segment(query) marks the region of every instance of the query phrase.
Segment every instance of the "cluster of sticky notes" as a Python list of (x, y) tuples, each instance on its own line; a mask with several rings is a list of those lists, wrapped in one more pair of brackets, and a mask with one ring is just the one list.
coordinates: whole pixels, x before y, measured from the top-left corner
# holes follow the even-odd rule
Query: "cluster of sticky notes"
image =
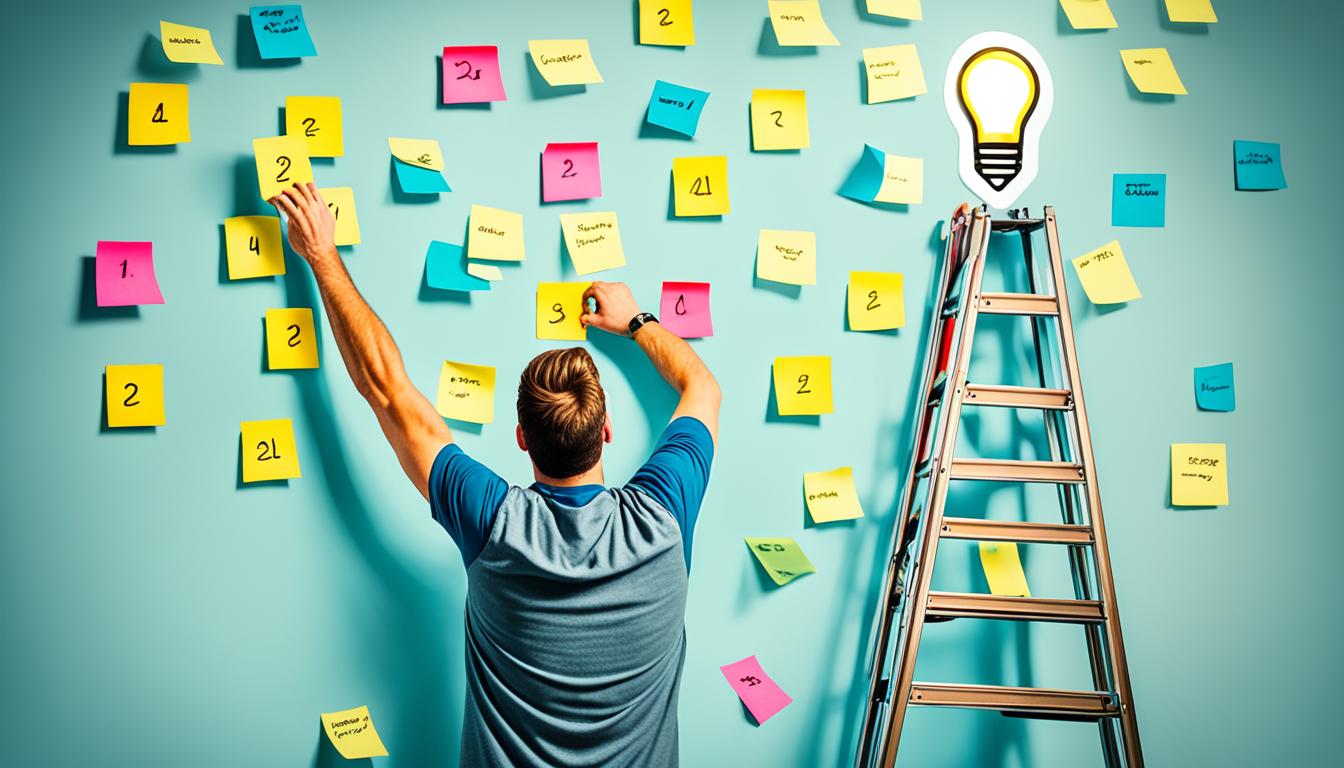
[(1113, 14), (1106, 0), (1059, 0), (1072, 28), (1077, 29), (1110, 29), (1118, 26)]
[(310, 157), (341, 157), (344, 153), (341, 103), (339, 97), (305, 96), (289, 96), (286, 100), (285, 113), (286, 135), (303, 137)]
[(476, 365), (445, 360), (440, 376), (436, 401), (437, 412), (446, 418), (480, 424), (493, 423), (496, 370), (493, 366)]
[(1167, 10), (1169, 21), (1177, 23), (1217, 23), (1217, 18), (1210, 0), (1166, 0), (1165, 4)]
[(335, 220), (334, 244), (340, 246), (360, 244), (361, 238), (359, 225), (355, 207), (354, 192), (351, 187), (333, 187), (331, 188), (319, 188), (318, 192), (331, 211)]
[(851, 467), (843, 467), (825, 471), (804, 473), (804, 494), (807, 508), (813, 522), (817, 524), (858, 518), (864, 515), (859, 501)]
[(395, 137), (390, 137), (388, 141), (393, 160), (394, 171), (400, 188), (406, 194), (434, 194), (451, 191), (447, 182), (442, 173), (445, 168), (444, 159), (438, 140)]
[(160, 20), (161, 43), (164, 54), (170, 61), (178, 63), (193, 63), (222, 65), (223, 62), (214, 46), (211, 35), (208, 29), (177, 24)]
[(695, 36), (692, 0), (639, 0), (639, 43), (645, 45), (674, 46), (690, 46), (695, 44)]
[(869, 14), (884, 16), (894, 18), (912, 20), (922, 20), (921, 0), (866, 0), (866, 9)]
[(737, 662), (719, 667), (731, 687), (751, 714), (758, 726), (765, 722), (791, 703), (793, 699), (779, 687), (777, 683), (763, 671), (756, 656), (752, 655)]
[(387, 756), (388, 753), (372, 722), (367, 705), (355, 708), (329, 713), (321, 713), (320, 718), (325, 732), (330, 742), (344, 759), (351, 760)]
[(911, 43), (874, 48), (863, 49), (863, 57), (866, 76), (867, 103), (871, 104), (903, 99), (927, 93), (927, 88), (916, 46)]
[(1120, 51), (1125, 68), (1135, 87), (1141, 92), (1157, 94), (1182, 95), (1187, 94), (1168, 51), (1164, 48), (1149, 48), (1147, 49), (1126, 49)]
[(713, 337), (713, 327), (710, 306), (710, 284), (706, 282), (689, 282), (665, 281), (661, 288), (659, 321), (664, 328), (683, 339)]
[(566, 249), (578, 274), (583, 275), (624, 266), (626, 262), (622, 246), (616, 212), (564, 213), (560, 218)]
[(806, 46), (831, 46), (840, 44), (827, 25), (823, 17), (818, 0), (768, 0), (768, 10), (772, 26), (778, 45), (783, 47)]
[(805, 90), (785, 90), (755, 89), (752, 93), (750, 106), (753, 146), (756, 151), (787, 150), (807, 148), (810, 144)]
[(529, 40), (528, 46), (532, 60), (538, 71), (550, 86), (569, 86), (602, 83), (603, 79), (592, 57), (587, 39), (565, 39), (563, 40)]
[(776, 585), (784, 585), (804, 574), (815, 573), (816, 569), (796, 541), (790, 538), (761, 538), (745, 537), (746, 544), (753, 554), (761, 567)]
[(507, 100), (499, 65), (497, 46), (445, 46), (442, 51), (442, 90), (441, 99), (443, 104), (483, 103)]
[(817, 251), (815, 232), (761, 229), (759, 234), (757, 254), (757, 277), (763, 280), (794, 285), (813, 285), (816, 281), (816, 265)]
[(602, 196), (601, 176), (597, 142), (573, 142), (569, 143), (548, 143), (542, 153), (541, 166), (543, 202), (551, 202), (597, 198)]
[(282, 136), (254, 139), (253, 144), (260, 194), (263, 200), (270, 200), (294, 185), (311, 183), (314, 179), (310, 162), (306, 140), (303, 136), (286, 135)]
[(1281, 161), (1281, 149), (1278, 143), (1241, 140), (1235, 140), (1234, 145), (1234, 160), (1236, 189), (1246, 191), (1274, 190), (1287, 188), (1287, 184)]
[(309, 308), (275, 308), (266, 310), (265, 321), (268, 370), (311, 369), (319, 367), (319, 361), (313, 311)]
[(301, 476), (292, 423), (290, 419), (259, 420), (241, 422), (241, 464), (242, 482), (247, 483), (293, 479)]
[(525, 251), (522, 214), (473, 203), (469, 213), (467, 253), (469, 259), (495, 261), (522, 262), (525, 257)]
[(1133, 277), (1118, 241), (1113, 241), (1097, 249), (1075, 258), (1072, 262), (1088, 298), (1095, 304), (1114, 304), (1139, 299), (1142, 295)]
[(1229, 504), (1226, 444), (1171, 444), (1171, 505), (1176, 506), (1220, 506)]
[(1197, 407), (1202, 410), (1228, 412), (1235, 410), (1235, 395), (1233, 367), (1232, 362), (1210, 366), (1196, 367), (1194, 371), (1194, 379)]
[(827, 414), (833, 412), (831, 369), (831, 356), (794, 356), (790, 357), (775, 357), (773, 365), (773, 384), (778, 416), (798, 416)]
[(1112, 204), (1112, 226), (1165, 227), (1166, 187), (1166, 174), (1148, 173), (1115, 173), (1113, 177)]
[(923, 200), (923, 159), (906, 157), (888, 154), (865, 143), (862, 156), (840, 190), (841, 195), (860, 201), (900, 204), (921, 204)]
[(166, 423), (164, 402), (163, 365), (159, 364), (141, 365), (107, 365), (105, 369), (106, 420), (108, 428), (149, 427), (161, 426)]
[(431, 241), (426, 256), (425, 280), (428, 286), (433, 289), (465, 292), (491, 289), (491, 284), (488, 280), (471, 274), (463, 255), (463, 248), (459, 245), (438, 241)]
[(592, 283), (588, 282), (544, 282), (538, 284), (536, 299), (536, 335), (537, 339), (575, 341), (586, 341), (586, 327), (580, 320), (585, 311), (584, 294)]
[(992, 594), (1004, 596), (1030, 596), (1030, 592), (1020, 558), (1018, 548), (1015, 542), (979, 542), (979, 554), (982, 567)]
[(674, 214), (678, 217), (689, 217), (723, 215), (730, 211), (727, 174), (727, 156), (702, 156), (698, 157), (678, 157), (673, 159)]
[(905, 323), (903, 287), (903, 273), (863, 271), (850, 271), (847, 295), (847, 314), (850, 331), (872, 331), (889, 330), (903, 327)]
[(127, 103), (127, 144), (133, 146), (159, 146), (190, 142), (191, 138), (189, 118), (188, 86), (184, 84), (164, 83), (131, 83)]
[(646, 114), (646, 122), (688, 136), (695, 136), (702, 110), (709, 95), (708, 92), (656, 79), (651, 95)]
[(152, 243), (144, 241), (98, 241), (95, 256), (95, 288), (97, 305), (101, 307), (163, 304), (164, 300), (156, 279)]
[(301, 6), (296, 5), (251, 6), (249, 15), (260, 58), (267, 60), (316, 56), (317, 52), (304, 18)]

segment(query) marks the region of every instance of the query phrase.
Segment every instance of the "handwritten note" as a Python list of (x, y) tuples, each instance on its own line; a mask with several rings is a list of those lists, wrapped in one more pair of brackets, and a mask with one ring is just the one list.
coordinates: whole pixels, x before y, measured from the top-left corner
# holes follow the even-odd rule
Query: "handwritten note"
[(228, 275), (230, 280), (247, 279), (285, 274), (280, 218), (273, 216), (243, 216), (227, 218), (224, 222)]
[(745, 537), (746, 544), (768, 576), (778, 585), (783, 585), (802, 575), (816, 572), (816, 568), (807, 557), (795, 540), (788, 538), (761, 538)]
[(1060, 0), (1061, 5), (1073, 29), (1110, 29), (1118, 26), (1106, 0)]
[(320, 715), (324, 730), (329, 740), (344, 759), (351, 760), (384, 756), (388, 753), (372, 722), (367, 706), (361, 707)]
[(390, 137), (388, 141), (399, 186), (406, 194), (434, 194), (451, 191), (445, 179), (442, 175), (445, 165), (441, 149), (438, 140)]
[(469, 236), (467, 247), (468, 258), (497, 261), (523, 261), (525, 257), (523, 222), (523, 214), (481, 205), (471, 205), (468, 224)]
[(265, 60), (317, 56), (316, 50), (299, 5), (276, 5), (272, 6), (255, 6), (250, 8), (251, 24), (260, 57)]
[(710, 282), (684, 282), (664, 281), (660, 301), (659, 321), (664, 328), (684, 339), (709, 337), (714, 335), (710, 307)]
[(1211, 0), (1165, 0), (1169, 21), (1179, 23), (1217, 23), (1217, 18)]
[(1012, 542), (979, 542), (979, 552), (982, 567), (992, 594), (1004, 596), (1031, 596), (1016, 543)]
[(1287, 185), (1282, 166), (1280, 152), (1280, 145), (1275, 143), (1241, 140), (1235, 140), (1234, 145), (1234, 154), (1236, 189), (1241, 190), (1268, 190), (1285, 189)]
[(866, 0), (866, 7), (869, 14), (912, 20), (922, 20), (921, 0)]
[(304, 184), (314, 181), (305, 140), (302, 136), (279, 136), (275, 137), (253, 139), (253, 145), (261, 198), (268, 201), (295, 184)]
[(127, 114), (127, 143), (131, 146), (159, 146), (191, 142), (188, 101), (188, 86), (184, 84), (158, 83), (130, 83)]
[(355, 245), (360, 243), (361, 237), (352, 187), (335, 187), (333, 188), (319, 188), (319, 192), (335, 219), (334, 244), (338, 246)]
[(313, 310), (306, 308), (289, 308), (267, 309), (265, 315), (268, 370), (303, 369), (319, 368), (319, 362)]
[(105, 370), (105, 395), (107, 426), (113, 428), (148, 427), (162, 426), (166, 423), (164, 402), (163, 365), (159, 364), (143, 365), (106, 365)]
[(626, 262), (622, 246), (616, 212), (583, 213), (561, 214), (560, 219), (567, 250), (577, 273), (583, 275), (624, 266)]
[(1220, 506), (1229, 504), (1226, 444), (1171, 444), (1171, 505), (1176, 506)]
[(758, 727), (791, 703), (793, 699), (781, 689), (776, 682), (763, 671), (755, 654), (737, 662), (719, 667), (730, 686), (750, 712)]
[(677, 157), (673, 161), (674, 211), (676, 217), (687, 217), (721, 215), (730, 211), (727, 177), (727, 156), (702, 156), (698, 157)]
[(343, 133), (341, 103), (339, 97), (303, 96), (289, 96), (286, 100), (285, 115), (286, 135), (304, 137), (310, 157), (343, 157)]
[(927, 93), (927, 89), (916, 46), (912, 44), (863, 49), (863, 56), (867, 82), (867, 103), (871, 104), (908, 98)]
[(826, 471), (804, 473), (804, 492), (807, 508), (814, 523), (819, 524), (862, 517), (863, 513), (858, 497), (851, 467), (843, 467)]
[(753, 148), (757, 151), (790, 150), (806, 148), (810, 145), (805, 92), (801, 90), (782, 90), (756, 89), (751, 93), (750, 112), (752, 128)]
[(695, 36), (692, 6), (692, 0), (639, 0), (639, 43), (645, 45), (676, 46), (690, 46), (695, 44)]
[(246, 483), (292, 479), (301, 477), (301, 473), (291, 419), (267, 420), (241, 422), (241, 458), (242, 480)]
[(827, 356), (796, 356), (792, 357), (775, 357), (773, 368), (773, 382), (778, 416), (819, 415), (833, 412), (831, 372), (831, 358)]
[(1228, 412), (1235, 410), (1235, 394), (1232, 362), (1216, 365), (1194, 368), (1194, 376), (1197, 407), (1202, 410)]
[(876, 202), (906, 204), (921, 204), (923, 192), (923, 159), (890, 155), (866, 143), (861, 158), (840, 190), (841, 195), (865, 202)]
[(507, 100), (499, 65), (497, 46), (444, 46), (442, 53), (442, 103), (449, 104), (494, 102)]
[(597, 198), (602, 196), (601, 176), (597, 142), (579, 142), (575, 143), (548, 143), (542, 153), (541, 164), (543, 202), (549, 202)]
[(903, 273), (850, 271), (847, 302), (849, 329), (856, 331), (878, 331), (904, 327), (905, 321), (903, 295)]
[(1130, 271), (1118, 241), (1112, 241), (1098, 249), (1073, 259), (1073, 264), (1088, 298), (1095, 304), (1111, 304), (1127, 302), (1142, 297)]
[(163, 304), (164, 300), (156, 279), (151, 242), (135, 241), (98, 241), (95, 256), (95, 280), (97, 305), (101, 307), (152, 304)]
[(785, 47), (800, 46), (829, 46), (840, 44), (827, 25), (822, 15), (818, 0), (769, 0), (768, 7), (771, 23), (778, 45)]
[(222, 60), (214, 46), (210, 31), (206, 29), (177, 24), (160, 20), (161, 45), (166, 58), (177, 63), (193, 63), (223, 65)]
[(538, 339), (586, 341), (586, 327), (579, 321), (585, 310), (583, 294), (591, 284), (590, 282), (570, 282), (548, 283), (538, 283), (536, 311), (536, 335)]
[(469, 364), (445, 360), (442, 368), (438, 387), (436, 408), (439, 414), (447, 418), (479, 424), (493, 423), (496, 367)]
[(529, 49), (532, 60), (538, 71), (550, 86), (563, 86), (602, 83), (603, 79), (592, 57), (587, 39), (571, 39), (567, 40), (529, 40)]
[(1145, 93), (1183, 95), (1187, 94), (1166, 48), (1151, 48), (1149, 49), (1129, 49), (1120, 51), (1125, 68), (1132, 82), (1138, 90)]
[(426, 283), (430, 288), (462, 292), (492, 289), (489, 281), (471, 274), (464, 263), (462, 246), (439, 241), (431, 241), (426, 256)]
[(700, 115), (710, 93), (660, 80), (656, 80), (647, 109), (646, 122), (688, 136), (695, 136)]
[(1166, 174), (1144, 173), (1113, 174), (1112, 209), (1112, 226), (1151, 227), (1163, 227), (1165, 223)]
[(774, 282), (797, 285), (813, 285), (816, 281), (816, 266), (817, 250), (815, 233), (806, 231), (787, 231), (762, 229), (759, 234), (757, 256), (757, 278)]

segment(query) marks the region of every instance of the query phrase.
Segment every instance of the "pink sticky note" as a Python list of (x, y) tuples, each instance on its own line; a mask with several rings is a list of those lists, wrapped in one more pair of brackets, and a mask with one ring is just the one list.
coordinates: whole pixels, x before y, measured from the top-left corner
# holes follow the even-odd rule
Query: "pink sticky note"
[(497, 46), (444, 46), (442, 60), (442, 103), (449, 104), (490, 102), (507, 100), (499, 68)]
[(548, 143), (542, 155), (542, 181), (544, 202), (585, 199), (601, 197), (601, 179), (598, 155), (598, 144), (594, 142), (575, 143)]
[(742, 660), (720, 668), (728, 682), (752, 714), (759, 726), (792, 702), (792, 698), (780, 689), (776, 683), (763, 672), (756, 657), (752, 655)]
[(663, 327), (684, 339), (713, 336), (713, 331), (709, 298), (710, 284), (706, 282), (663, 282), (659, 318)]
[(151, 242), (97, 241), (95, 264), (97, 306), (124, 306), (146, 304), (163, 304), (164, 300), (157, 282), (154, 270)]

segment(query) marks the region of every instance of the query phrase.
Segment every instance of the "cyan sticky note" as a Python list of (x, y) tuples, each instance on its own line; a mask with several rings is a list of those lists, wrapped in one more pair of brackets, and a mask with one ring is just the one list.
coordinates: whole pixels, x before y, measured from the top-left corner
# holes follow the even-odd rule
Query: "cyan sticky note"
[(885, 168), (885, 153), (865, 143), (862, 156), (840, 190), (842, 196), (871, 203), (876, 197), (882, 185)]
[(1138, 174), (1116, 173), (1113, 177), (1112, 210), (1112, 226), (1147, 227), (1165, 227), (1166, 174)]
[(1234, 153), (1236, 188), (1240, 190), (1268, 190), (1285, 189), (1287, 185), (1281, 164), (1280, 145), (1276, 143), (1236, 140), (1234, 144)]
[(262, 59), (278, 59), (317, 56), (316, 50), (299, 5), (269, 5), (251, 7), (249, 13), (259, 54)]
[(439, 241), (431, 241), (426, 258), (426, 281), (429, 287), (441, 290), (460, 291), (491, 290), (490, 281), (468, 274), (462, 246)]
[(688, 136), (694, 136), (703, 107), (709, 95), (708, 91), (703, 91), (663, 81), (656, 80), (647, 110), (647, 122)]
[(1223, 364), (1194, 368), (1194, 375), (1197, 407), (1202, 410), (1217, 411), (1235, 411), (1235, 398), (1233, 366), (1230, 362)]
[(441, 172), (431, 169), (412, 165), (393, 158), (394, 165), (398, 184), (403, 192), (409, 194), (433, 194), (452, 191)]

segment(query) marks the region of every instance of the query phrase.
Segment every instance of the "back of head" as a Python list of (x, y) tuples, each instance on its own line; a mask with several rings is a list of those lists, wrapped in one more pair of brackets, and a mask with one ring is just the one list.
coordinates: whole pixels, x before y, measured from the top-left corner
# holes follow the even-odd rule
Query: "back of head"
[(583, 347), (546, 351), (532, 360), (521, 375), (517, 401), (518, 420), (532, 460), (540, 472), (551, 478), (562, 479), (581, 474), (595, 465), (600, 460), (606, 412), (605, 397), (596, 365)]

